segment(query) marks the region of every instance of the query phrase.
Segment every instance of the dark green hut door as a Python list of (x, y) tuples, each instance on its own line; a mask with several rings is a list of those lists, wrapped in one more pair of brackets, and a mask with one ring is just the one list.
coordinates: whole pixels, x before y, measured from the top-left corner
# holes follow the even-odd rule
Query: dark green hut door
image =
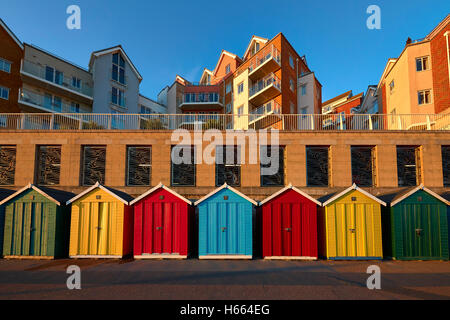
[(403, 257), (407, 258), (420, 259), (440, 258), (443, 254), (442, 249), (440, 223), (440, 206), (431, 204), (403, 204), (402, 207), (401, 221), (404, 231), (402, 234), (397, 233), (397, 236), (402, 237), (403, 248)]
[(44, 256), (48, 255), (47, 249), (48, 245), (47, 241), (48, 237), (48, 225), (50, 221), (48, 221), (48, 207), (52, 204), (46, 203), (24, 202), (16, 202), (7, 209), (6, 216), (13, 221), (9, 224), (10, 228), (5, 229), (5, 233), (4, 254), (15, 256)]

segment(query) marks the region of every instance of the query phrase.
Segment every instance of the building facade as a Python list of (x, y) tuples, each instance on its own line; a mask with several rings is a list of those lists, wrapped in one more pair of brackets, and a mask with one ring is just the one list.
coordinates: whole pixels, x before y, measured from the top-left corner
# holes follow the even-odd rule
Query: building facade
[(22, 80), (20, 75), (21, 65), (21, 61), (23, 57), (24, 46), (21, 42), (0, 18), (0, 49), (1, 47), (0, 56), (0, 113), (13, 113), (20, 112), (20, 108), (18, 103), (19, 91), (22, 86)]
[[(382, 91), (382, 107), (383, 113), (392, 115), (403, 114), (429, 114), (450, 113), (450, 52), (448, 39), (450, 32), (450, 15), (448, 15), (434, 30), (423, 39), (415, 40), (408, 39), (402, 52), (398, 58), (389, 59), (378, 85), (378, 90)], [(414, 122), (408, 125), (415, 125)]]

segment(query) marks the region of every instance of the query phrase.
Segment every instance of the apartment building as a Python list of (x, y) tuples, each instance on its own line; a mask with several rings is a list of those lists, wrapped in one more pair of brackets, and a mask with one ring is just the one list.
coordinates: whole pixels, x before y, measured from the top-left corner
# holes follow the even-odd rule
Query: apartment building
[[(394, 115), (401, 114), (437, 114), (450, 112), (450, 41), (450, 14), (444, 19), (425, 38), (417, 40), (408, 39), (404, 48), (398, 58), (389, 58), (377, 87), (381, 93), (382, 101), (382, 113)], [(412, 123), (408, 125), (421, 125)]]
[[(305, 57), (301, 57), (282, 34), (280, 33), (271, 39), (256, 36), (252, 37), (242, 58), (234, 54), (224, 50), (220, 54), (218, 62), (213, 70), (205, 68), (198, 83), (188, 81), (178, 75), (171, 87), (165, 88), (160, 92), (162, 101), (167, 101), (167, 108), (169, 113), (196, 114), (214, 114), (221, 113), (239, 116), (226, 118), (221, 127), (230, 129), (267, 128), (281, 128), (287, 124), (280, 120), (279, 114), (316, 114), (321, 112), (321, 92), (322, 86), (308, 66)], [(289, 123), (290, 126), (296, 126), (296, 123)], [(192, 121), (203, 121), (197, 118)]]
[(20, 112), (20, 108), (18, 102), (19, 91), (22, 86), (22, 80), (20, 75), (21, 63), (23, 56), (24, 47), (22, 43), (0, 18), (0, 49), (1, 47), (0, 56), (0, 113), (13, 113)]
[(93, 82), (92, 75), (89, 71), (70, 62), (33, 45), (24, 43), (24, 57), (21, 63), (21, 67), (20, 71), (22, 82), (18, 101), (22, 112), (29, 113), (43, 113), (47, 112), (58, 113), (89, 113), (93, 112)]
[(324, 115), (322, 118), (322, 123), (324, 128), (337, 128), (344, 129), (352, 124), (352, 114), (359, 113), (364, 97), (364, 92), (354, 95), (351, 90), (326, 101), (322, 103), (322, 114)]

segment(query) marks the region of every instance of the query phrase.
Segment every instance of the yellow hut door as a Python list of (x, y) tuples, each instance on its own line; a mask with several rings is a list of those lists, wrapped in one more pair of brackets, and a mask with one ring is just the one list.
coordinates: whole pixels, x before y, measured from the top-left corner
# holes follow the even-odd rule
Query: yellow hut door
[(109, 209), (110, 209), (111, 203), (99, 202), (93, 202), (89, 203), (82, 203), (81, 208), (79, 242), (79, 255), (106, 255), (110, 254), (111, 249), (110, 229), (112, 216)]
[(366, 256), (366, 245), (365, 243), (366, 231), (364, 215), (364, 204), (354, 204), (345, 203), (336, 205), (336, 211), (337, 243), (337, 257), (361, 257)]

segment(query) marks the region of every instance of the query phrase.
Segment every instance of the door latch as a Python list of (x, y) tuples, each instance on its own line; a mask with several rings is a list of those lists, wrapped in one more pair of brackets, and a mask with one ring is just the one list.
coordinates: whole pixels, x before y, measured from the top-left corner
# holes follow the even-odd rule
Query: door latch
[(293, 229), (291, 228), (285, 228), (286, 229), (284, 230), (289, 232)]
[(156, 227), (156, 230), (162, 230), (162, 227)]
[(228, 228), (225, 227), (223, 227), (221, 228), (222, 232), (226, 232), (224, 231)]
[(354, 228), (349, 228), (349, 231), (353, 233), (357, 232), (356, 231), (356, 229)]
[(416, 235), (419, 236), (421, 236), (421, 234), (423, 230), (424, 229), (416, 229), (415, 232), (416, 230)]

